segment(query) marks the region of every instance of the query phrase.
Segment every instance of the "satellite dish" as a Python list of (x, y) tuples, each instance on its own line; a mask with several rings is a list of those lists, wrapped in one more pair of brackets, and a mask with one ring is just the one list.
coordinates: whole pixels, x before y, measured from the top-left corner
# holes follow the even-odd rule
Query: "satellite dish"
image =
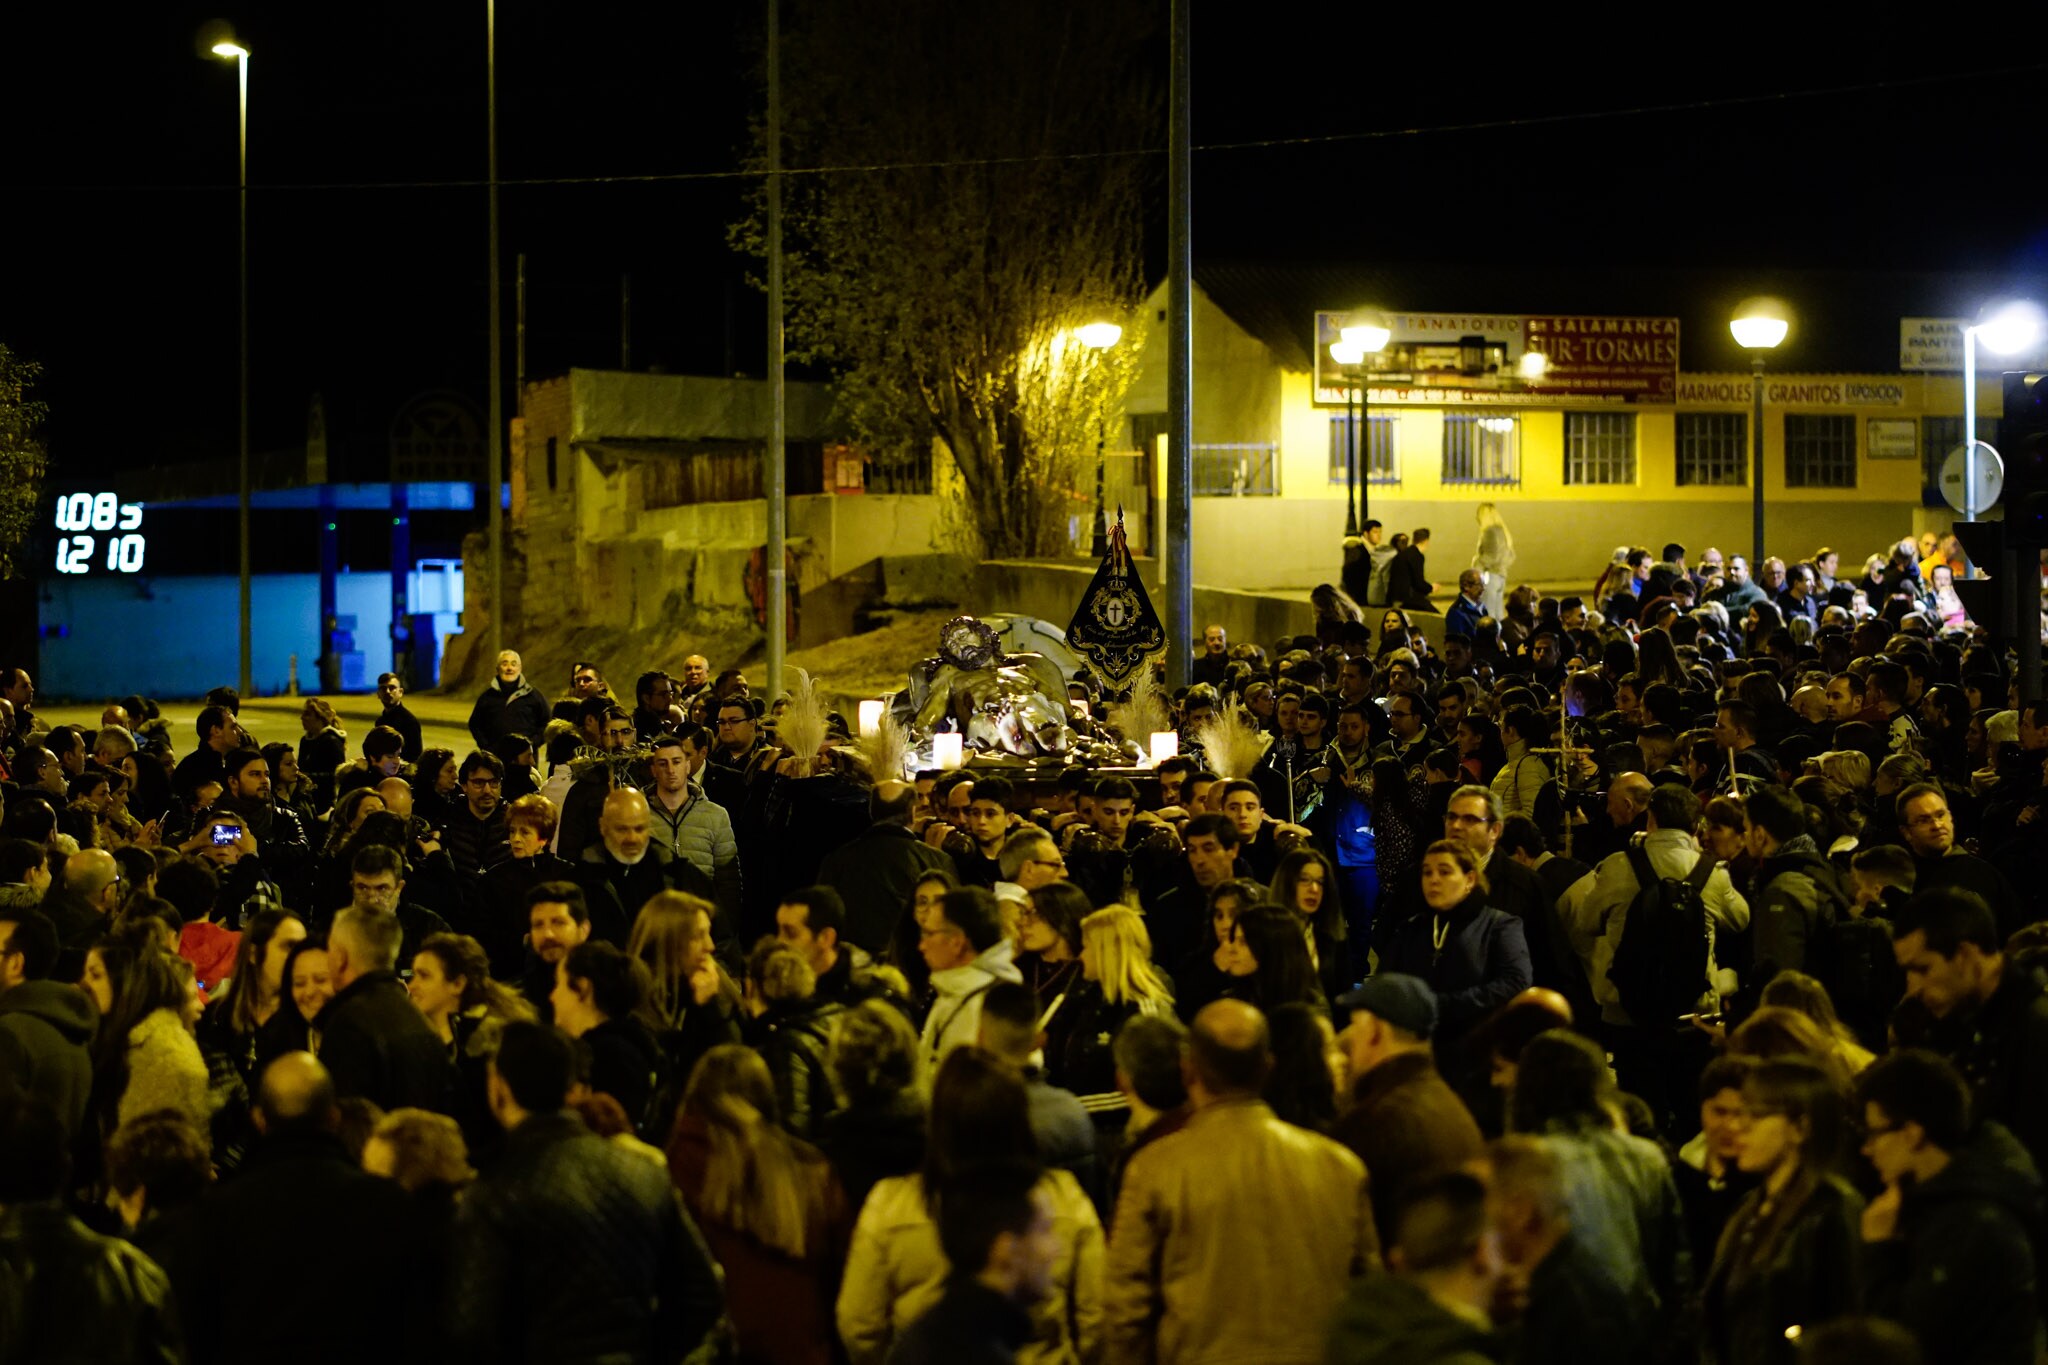
[(1965, 480), (1973, 464), (1975, 468), (1976, 491), (1975, 512), (1980, 514), (1997, 504), (2003, 490), (2003, 461), (1997, 450), (1987, 442), (1971, 441), (1954, 449), (1946, 458), (1940, 470), (1939, 487), (1945, 501), (1958, 513), (1968, 515), (1971, 509), (1966, 506)]

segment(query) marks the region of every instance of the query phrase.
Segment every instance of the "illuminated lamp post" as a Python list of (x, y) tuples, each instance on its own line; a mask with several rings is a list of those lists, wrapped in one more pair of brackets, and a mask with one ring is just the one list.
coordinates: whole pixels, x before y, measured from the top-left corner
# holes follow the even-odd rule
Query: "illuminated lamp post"
[[(1368, 356), (1380, 353), (1391, 337), (1390, 329), (1376, 322), (1354, 321), (1340, 330), (1340, 340), (1330, 345), (1331, 358), (1344, 370), (1347, 384), (1346, 486), (1347, 490), (1346, 537), (1358, 537), (1369, 497), (1370, 463), (1369, 396), (1363, 371)], [(1361, 448), (1365, 467), (1361, 474)], [(1361, 428), (1366, 433), (1361, 441)]]
[(1751, 424), (1753, 504), (1753, 540), (1752, 575), (1759, 573), (1766, 557), (1765, 542), (1764, 374), (1766, 353), (1782, 344), (1789, 330), (1789, 319), (1783, 306), (1773, 299), (1753, 298), (1740, 305), (1728, 326), (1737, 344), (1752, 353), (1752, 407)]
[(1964, 447), (1966, 454), (1964, 465), (1964, 521), (1976, 521), (1979, 516), (1977, 463), (1971, 456), (1976, 438), (1976, 352), (1979, 342), (1995, 354), (2015, 354), (2035, 346), (2042, 338), (2044, 326), (2042, 311), (2038, 306), (2025, 302), (2005, 305), (1980, 322), (1964, 327)]
[(252, 692), (251, 573), (251, 508), (247, 178), (247, 115), (250, 53), (246, 47), (226, 38), (209, 48), (213, 56), (237, 62), (238, 74), (239, 355), (238, 490), (239, 591), (238, 600), (239, 655), (238, 691), (245, 698)]

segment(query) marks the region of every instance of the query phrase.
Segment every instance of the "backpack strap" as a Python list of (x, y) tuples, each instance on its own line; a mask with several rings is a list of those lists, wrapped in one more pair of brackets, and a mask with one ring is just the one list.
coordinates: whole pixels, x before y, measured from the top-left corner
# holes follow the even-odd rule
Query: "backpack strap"
[(1638, 883), (1638, 892), (1647, 891), (1660, 880), (1657, 876), (1646, 851), (1640, 843), (1631, 842), (1625, 852)]

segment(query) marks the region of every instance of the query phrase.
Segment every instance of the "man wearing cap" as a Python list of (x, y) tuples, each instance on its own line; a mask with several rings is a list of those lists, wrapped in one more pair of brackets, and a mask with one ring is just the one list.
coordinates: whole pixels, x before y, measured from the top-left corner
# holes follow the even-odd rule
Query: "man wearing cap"
[(1366, 1162), (1375, 1220), (1384, 1242), (1393, 1230), (1395, 1217), (1408, 1191), (1430, 1176), (1485, 1160), (1485, 1140), (1474, 1118), (1435, 1067), (1430, 1041), (1437, 1022), (1437, 1004), (1430, 986), (1417, 976), (1382, 972), (1337, 1000), (1338, 1011), (1350, 1013), (1343, 1037), (1353, 1079), (1353, 1104), (1331, 1134)]

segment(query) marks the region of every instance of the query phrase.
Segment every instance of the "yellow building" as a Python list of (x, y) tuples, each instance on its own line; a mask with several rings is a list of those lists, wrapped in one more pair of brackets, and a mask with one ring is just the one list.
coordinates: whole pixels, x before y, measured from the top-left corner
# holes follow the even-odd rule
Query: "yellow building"
[[(1198, 272), (1194, 312), (1194, 581), (1219, 587), (1300, 588), (1336, 578), (1346, 517), (1347, 438), (1359, 389), (1365, 394), (1370, 451), (1359, 445), (1366, 514), (1394, 530), (1432, 529), (1430, 576), (1446, 584), (1471, 560), (1477, 504), (1495, 502), (1515, 536), (1515, 577), (1546, 583), (1592, 582), (1617, 546), (1682, 543), (1694, 557), (1709, 544), (1747, 556), (1752, 540), (1751, 372), (1724, 325), (1734, 292), (1688, 277), (1572, 282), (1472, 271), (1346, 281), (1338, 273), (1226, 266)], [(1982, 285), (1945, 279), (1937, 289), (1830, 279), (1778, 288), (1809, 321), (1770, 359), (1763, 420), (1767, 547), (1788, 560), (1832, 545), (1849, 564), (1903, 536), (1953, 521), (1932, 483), (1943, 457), (1961, 442), (1962, 376), (1952, 371), (1954, 300)], [(1590, 298), (1594, 307), (1565, 312), (1378, 312), (1392, 336), (1372, 368), (1344, 373), (1326, 354), (1347, 311), (1397, 288), (1411, 301), (1426, 286), (1463, 299), (1479, 291)], [(1166, 359), (1163, 288), (1131, 332), (1141, 351), (1139, 376), (1126, 402), (1129, 433), (1156, 491), (1163, 489)], [(1979, 436), (1994, 440), (2003, 362), (1985, 362), (1979, 377)], [(1683, 299), (1669, 316), (1613, 309), (1618, 297)]]

